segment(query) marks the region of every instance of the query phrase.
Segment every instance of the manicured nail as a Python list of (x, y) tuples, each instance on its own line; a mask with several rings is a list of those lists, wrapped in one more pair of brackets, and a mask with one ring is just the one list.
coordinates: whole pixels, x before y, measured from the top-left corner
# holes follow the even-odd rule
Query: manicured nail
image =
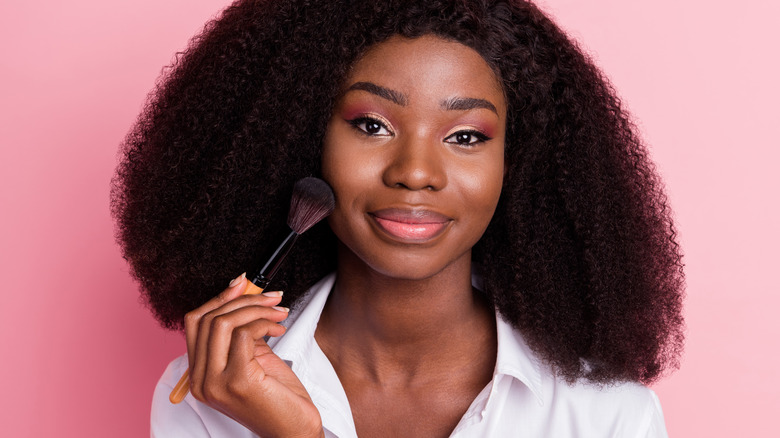
[(270, 291), (266, 292), (263, 292), (262, 295), (268, 297), (281, 297), (283, 296), (283, 292), (281, 291)]
[(246, 274), (245, 272), (239, 276), (234, 279), (229, 283), (229, 287), (233, 287), (237, 285), (245, 278)]
[(278, 306), (274, 306), (273, 309), (287, 313), (289, 313), (289, 308), (285, 307)]

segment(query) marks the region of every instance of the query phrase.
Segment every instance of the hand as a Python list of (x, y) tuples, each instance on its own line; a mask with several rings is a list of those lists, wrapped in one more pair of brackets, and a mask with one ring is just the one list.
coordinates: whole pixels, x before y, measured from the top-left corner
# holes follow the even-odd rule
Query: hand
[(281, 336), (286, 330), (279, 323), (288, 316), (288, 310), (277, 306), (281, 300), (281, 293), (273, 292), (257, 295), (242, 295), (247, 285), (247, 280), (243, 274), (219, 295), (185, 316), (185, 327), (190, 371), (191, 393), (197, 399), (238, 421), (261, 437), (299, 437), (322, 436), (321, 418), (309, 395), (295, 374), (270, 348), (264, 340), (263, 336)]

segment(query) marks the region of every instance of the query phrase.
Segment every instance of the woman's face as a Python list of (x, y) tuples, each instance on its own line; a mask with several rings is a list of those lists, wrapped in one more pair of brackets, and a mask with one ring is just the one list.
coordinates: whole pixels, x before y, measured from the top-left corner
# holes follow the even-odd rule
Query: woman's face
[(348, 77), (328, 125), (323, 147), (323, 176), (335, 191), (336, 207), (329, 219), (330, 226), (353, 258), (372, 270), (394, 278), (422, 279), (431, 277), (456, 261), (470, 260), (472, 247), (480, 239), (491, 219), (500, 196), (504, 169), (504, 142), (506, 106), (500, 83), (491, 69), (477, 52), (461, 44), (432, 36), (424, 36), (416, 39), (394, 37), (373, 47), (355, 64)]

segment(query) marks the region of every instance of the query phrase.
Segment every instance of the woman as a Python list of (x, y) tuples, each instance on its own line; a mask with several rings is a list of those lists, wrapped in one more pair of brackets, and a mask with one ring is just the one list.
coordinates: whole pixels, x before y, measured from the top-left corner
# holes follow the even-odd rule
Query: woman
[[(676, 365), (682, 343), (682, 275), (680, 257), (661, 185), (615, 94), (594, 66), (545, 15), (526, 1), (430, 1), (424, 2), (239, 1), (204, 30), (157, 89), (128, 140), (113, 191), (113, 207), (120, 226), (120, 240), (153, 310), (166, 327), (185, 329), (189, 354), (173, 362), (157, 386), (152, 416), (153, 436), (181, 436), (666, 436), (656, 395), (642, 386)], [(228, 278), (245, 269), (282, 228), (293, 181), (309, 175), (322, 176), (334, 189), (337, 207), (327, 223), (308, 231), (277, 277), (292, 314), (281, 306), (281, 293), (240, 297), (247, 280), (241, 275), (215, 297)], [(167, 393), (189, 365), (193, 395), (180, 405), (168, 404)]]

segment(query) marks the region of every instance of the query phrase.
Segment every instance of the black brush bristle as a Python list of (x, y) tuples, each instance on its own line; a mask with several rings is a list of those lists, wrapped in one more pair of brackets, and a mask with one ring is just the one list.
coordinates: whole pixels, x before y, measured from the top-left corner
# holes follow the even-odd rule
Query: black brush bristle
[(301, 234), (329, 215), (333, 210), (335, 206), (335, 201), (333, 192), (329, 185), (324, 181), (320, 179), (312, 177), (307, 177), (297, 181), (294, 186), (287, 222), (288, 226), (297, 234)]

